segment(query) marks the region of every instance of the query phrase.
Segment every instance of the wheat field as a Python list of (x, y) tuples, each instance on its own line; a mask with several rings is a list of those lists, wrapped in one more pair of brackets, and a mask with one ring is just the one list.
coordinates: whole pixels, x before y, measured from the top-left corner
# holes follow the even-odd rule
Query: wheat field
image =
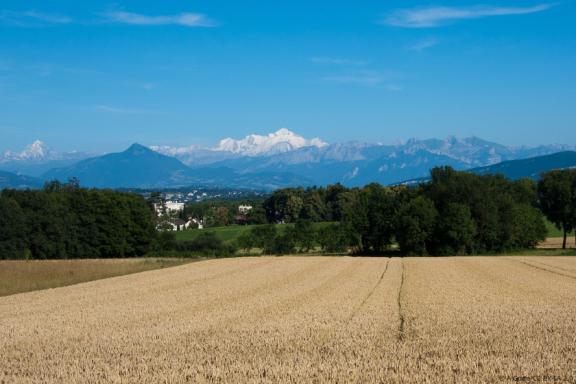
[(576, 382), (576, 258), (560, 257), (379, 258), (321, 257), (263, 257), (207, 261), (43, 291), (0, 297), (0, 382), (5, 383), (133, 383), (274, 382), (451, 383)]

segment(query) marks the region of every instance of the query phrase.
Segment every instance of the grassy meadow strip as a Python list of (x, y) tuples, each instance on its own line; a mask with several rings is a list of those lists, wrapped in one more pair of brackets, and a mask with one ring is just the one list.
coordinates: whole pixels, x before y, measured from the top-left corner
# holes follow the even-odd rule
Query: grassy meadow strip
[(36, 290), (60, 287), (95, 280), (145, 271), (164, 268), (183, 264), (190, 261), (185, 259), (140, 258), (136, 259), (95, 259), (73, 260), (0, 260), (0, 296), (8, 295)]

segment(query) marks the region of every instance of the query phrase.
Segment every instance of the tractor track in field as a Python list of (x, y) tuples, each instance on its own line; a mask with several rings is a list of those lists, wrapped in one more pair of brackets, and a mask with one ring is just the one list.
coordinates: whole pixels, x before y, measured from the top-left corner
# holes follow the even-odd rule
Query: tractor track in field
[[(514, 261), (531, 267), (539, 270), (544, 271), (561, 276), (569, 278), (573, 280), (576, 280), (576, 276), (570, 274), (558, 272), (547, 268), (532, 264), (528, 262), (520, 260), (511, 259), (509, 259)], [(542, 264), (547, 265), (547, 264), (542, 263)]]
[(367, 302), (373, 295), (378, 287), (382, 282), (388, 270), (391, 258), (388, 258), (383, 272), (375, 285), (371, 290), (365, 297), (361, 303), (355, 308), (347, 320), (347, 322), (350, 322), (357, 315)]
[(404, 285), (405, 277), (405, 267), (403, 259), (401, 259), (402, 271), (401, 280), (398, 292), (397, 300), (398, 306), (399, 323), (398, 332), (398, 340), (402, 342), (405, 338), (405, 322), (406, 324), (405, 317), (403, 312), (402, 297), (402, 293)]
[(556, 266), (539, 261), (531, 260), (531, 262), (542, 265), (546, 267), (547, 267), (563, 271), (569, 274), (572, 273), (576, 273), (576, 271), (572, 269), (563, 268), (563, 267)]

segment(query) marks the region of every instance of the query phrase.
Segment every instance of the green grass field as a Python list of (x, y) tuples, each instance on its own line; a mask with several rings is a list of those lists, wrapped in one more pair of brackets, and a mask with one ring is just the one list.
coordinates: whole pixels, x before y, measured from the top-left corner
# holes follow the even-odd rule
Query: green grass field
[(176, 240), (181, 241), (193, 240), (203, 233), (213, 233), (222, 240), (227, 243), (234, 241), (244, 233), (250, 231), (253, 226), (230, 226), (226, 227), (218, 227), (203, 229), (202, 230), (194, 229), (187, 230), (175, 232)]
[[(251, 225), (245, 225), (243, 226), (237, 225), (225, 227), (217, 227), (200, 230), (195, 229), (175, 232), (176, 240), (179, 241), (193, 240), (194, 239), (203, 233), (213, 233), (226, 243), (230, 243), (234, 241), (243, 234), (250, 231), (255, 226)], [(322, 228), (333, 223), (329, 222), (321, 222), (313, 224), (316, 229)], [(293, 226), (293, 224), (278, 224), (277, 227), (279, 231), (283, 231), (287, 227)]]
[[(546, 224), (548, 231), (548, 237), (562, 237), (563, 235), (563, 231), (558, 229), (556, 226), (547, 220), (546, 219)], [(568, 234), (570, 236), (574, 236), (574, 231), (573, 231)]]
[[(192, 240), (203, 233), (214, 233), (225, 242), (229, 243), (235, 240), (244, 233), (249, 231), (255, 226), (247, 225), (243, 226), (237, 225), (231, 225), (233, 226), (208, 228), (203, 230), (189, 230), (176, 232), (175, 234), (178, 241)], [(562, 231), (557, 229), (552, 223), (546, 220), (546, 226), (548, 230), (548, 237), (562, 237)], [(314, 225), (317, 229), (333, 223), (328, 222), (322, 222), (318, 223), (314, 223)], [(277, 225), (278, 229), (281, 230), (292, 225), (293, 224), (285, 224), (281, 225)], [(574, 232), (572, 232), (568, 235), (574, 236)]]

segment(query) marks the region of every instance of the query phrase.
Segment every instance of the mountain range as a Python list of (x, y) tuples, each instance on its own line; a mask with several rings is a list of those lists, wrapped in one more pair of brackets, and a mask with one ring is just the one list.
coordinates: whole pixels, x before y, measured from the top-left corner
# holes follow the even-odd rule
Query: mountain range
[[(60, 153), (49, 149), (41, 142), (37, 141), (21, 152), (6, 151), (0, 158), (0, 169), (20, 175), (38, 176), (40, 180), (66, 180), (71, 177), (78, 177), (83, 186), (94, 187), (127, 188), (132, 187), (163, 188), (197, 185), (265, 189), (293, 186), (324, 185), (339, 182), (348, 186), (358, 186), (373, 182), (391, 184), (426, 177), (432, 167), (448, 165), (460, 170), (481, 169), (477, 172), (508, 172), (515, 175), (522, 172), (523, 165), (510, 166), (508, 162), (521, 159), (536, 158), (560, 152), (576, 150), (576, 145), (548, 145), (536, 147), (510, 147), (487, 141), (475, 137), (419, 140), (413, 139), (398, 144), (386, 145), (379, 143), (350, 142), (329, 144), (318, 138), (307, 139), (286, 129), (281, 129), (268, 135), (251, 135), (239, 140), (228, 138), (221, 140), (215, 147), (186, 146), (182, 147), (133, 145), (124, 152), (95, 156), (80, 152)], [(576, 157), (573, 164), (570, 154), (542, 161), (549, 167), (570, 167), (576, 165)], [(28, 184), (21, 181), (16, 184), (22, 186)], [(539, 164), (534, 170), (540, 172)], [(28, 183), (35, 179), (27, 178)]]
[(41, 140), (36, 140), (21, 151), (13, 151), (9, 150), (0, 155), (0, 169), (5, 171), (39, 177), (49, 170), (56, 167), (62, 167), (73, 164), (77, 162), (94, 155), (88, 153), (73, 151), (75, 152), (59, 152), (52, 149), (47, 146)]

